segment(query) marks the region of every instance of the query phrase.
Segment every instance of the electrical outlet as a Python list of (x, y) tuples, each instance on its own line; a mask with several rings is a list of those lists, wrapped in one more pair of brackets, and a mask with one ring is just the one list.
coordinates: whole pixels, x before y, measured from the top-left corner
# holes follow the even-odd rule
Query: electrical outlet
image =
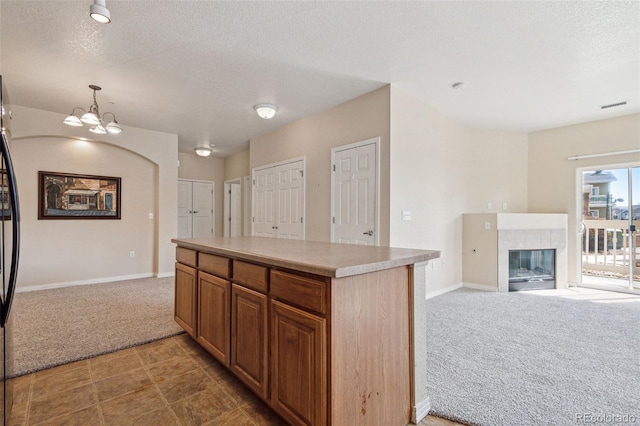
[(148, 216), (149, 219), (153, 219), (154, 217), (153, 213), (149, 213)]
[(508, 206), (509, 205), (505, 202), (503, 203), (502, 204), (502, 210), (507, 210)]
[(492, 203), (488, 202), (490, 203), (487, 203), (487, 210), (492, 210)]
[(130, 251), (129, 256), (131, 257), (129, 258), (134, 258), (135, 256), (135, 251)]

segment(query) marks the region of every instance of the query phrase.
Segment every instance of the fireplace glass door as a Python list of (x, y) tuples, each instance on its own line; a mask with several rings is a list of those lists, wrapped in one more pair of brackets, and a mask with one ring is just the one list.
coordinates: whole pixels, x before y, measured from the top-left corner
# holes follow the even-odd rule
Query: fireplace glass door
[(544, 249), (540, 250), (509, 250), (509, 291), (548, 289), (555, 289), (555, 249)]

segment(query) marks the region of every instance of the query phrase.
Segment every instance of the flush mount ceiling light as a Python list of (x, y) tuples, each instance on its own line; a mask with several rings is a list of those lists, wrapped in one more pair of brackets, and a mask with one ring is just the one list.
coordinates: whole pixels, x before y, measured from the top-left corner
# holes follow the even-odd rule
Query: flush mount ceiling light
[(206, 157), (210, 155), (212, 152), (212, 147), (216, 147), (215, 146), (214, 144), (204, 144), (200, 146), (197, 146), (194, 150), (198, 156)]
[(278, 110), (278, 107), (275, 105), (266, 103), (262, 103), (254, 106), (254, 109), (261, 118), (266, 119), (272, 119)]
[(111, 22), (110, 13), (106, 6), (106, 0), (94, 0), (94, 3), (90, 7), (90, 17), (97, 22), (101, 23), (106, 24)]
[[(101, 90), (101, 87), (94, 85), (89, 85), (89, 88), (93, 90), (93, 104), (89, 107), (87, 111), (80, 107), (74, 108), (71, 114), (64, 119), (63, 123), (73, 127), (81, 127), (85, 124), (90, 126), (89, 131), (98, 134), (104, 134), (108, 133), (115, 134), (119, 134), (123, 132), (122, 128), (118, 123), (114, 114), (110, 112), (106, 112), (101, 117), (96, 99), (96, 91)], [(109, 115), (113, 116), (111, 121), (105, 120), (105, 116)], [(75, 114), (77, 110), (82, 112), (81, 116)]]

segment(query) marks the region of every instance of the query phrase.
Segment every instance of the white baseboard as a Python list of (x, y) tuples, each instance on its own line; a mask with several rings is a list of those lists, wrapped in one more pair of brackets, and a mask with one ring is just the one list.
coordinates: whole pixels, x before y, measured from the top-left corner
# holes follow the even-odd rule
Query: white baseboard
[(162, 278), (171, 277), (175, 276), (175, 272), (173, 271), (169, 272), (159, 273), (157, 275), (157, 278)]
[(427, 292), (426, 296), (425, 297), (427, 300), (434, 297), (453, 291), (462, 287), (463, 285), (464, 284), (460, 283), (442, 289), (430, 292)]
[(430, 410), (430, 399), (427, 397), (422, 401), (416, 404), (416, 406), (412, 407), (411, 418), (412, 423), (417, 424), (421, 422), (428, 414)]
[[(86, 280), (63, 282), (30, 286), (22, 287), (16, 287), (16, 293), (51, 289), (56, 288), (60, 288), (84, 285), (88, 285), (119, 281), (120, 281), (153, 277), (157, 275), (150, 273), (145, 273), (139, 274), (121, 276), (101, 278)], [(168, 276), (174, 276), (172, 274)]]
[(480, 284), (470, 283), (466, 283), (466, 282), (461, 284), (462, 287), (468, 288), (485, 291), (496, 292), (498, 291), (498, 288), (496, 287)]

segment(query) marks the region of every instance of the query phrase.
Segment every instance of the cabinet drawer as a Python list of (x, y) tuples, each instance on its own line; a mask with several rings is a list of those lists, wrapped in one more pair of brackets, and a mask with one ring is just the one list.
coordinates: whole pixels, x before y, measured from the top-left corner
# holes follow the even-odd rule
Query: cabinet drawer
[(268, 272), (267, 268), (262, 266), (235, 260), (234, 259), (233, 268), (233, 281), (255, 290), (265, 293), (268, 291), (267, 280), (267, 276)]
[(276, 270), (271, 270), (270, 295), (276, 298), (322, 314), (326, 313), (327, 286), (326, 282), (315, 279)]
[(194, 250), (188, 249), (181, 247), (176, 247), (176, 260), (180, 263), (188, 265), (193, 267), (197, 267), (197, 252)]
[(230, 259), (223, 257), (215, 255), (200, 252), (198, 256), (199, 265), (199, 269), (205, 272), (221, 277), (226, 278), (230, 278)]

